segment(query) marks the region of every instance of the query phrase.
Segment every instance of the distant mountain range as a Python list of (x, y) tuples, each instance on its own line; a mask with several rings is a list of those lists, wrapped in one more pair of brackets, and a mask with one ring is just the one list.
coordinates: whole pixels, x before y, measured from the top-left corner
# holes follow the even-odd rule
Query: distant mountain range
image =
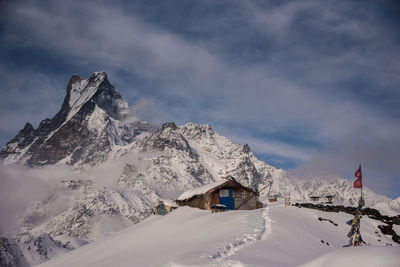
[[(359, 197), (359, 192), (352, 188), (352, 182), (339, 177), (313, 177), (303, 180), (291, 179), (287, 172), (257, 159), (248, 145), (233, 144), (228, 138), (220, 135), (209, 126), (190, 123), (180, 126), (170, 121), (159, 128), (146, 121), (136, 119), (130, 112), (127, 103), (108, 80), (106, 72), (95, 72), (87, 80), (75, 75), (68, 82), (65, 99), (60, 110), (53, 118), (43, 120), (36, 129), (29, 123), (0, 151), (0, 159), (5, 167), (12, 165), (24, 165), (30, 168), (67, 167), (70, 171), (69, 176), (62, 179), (41, 201), (34, 203), (20, 218), (18, 231), (0, 239), (0, 263), (5, 266), (19, 266), (41, 263), (58, 254), (63, 253), (99, 238), (111, 231), (117, 231), (140, 221), (149, 216), (155, 204), (160, 200), (170, 201), (178, 197), (183, 191), (204, 185), (231, 176), (246, 186), (259, 191), (272, 183), (271, 189), (261, 190), (261, 199), (266, 201), (268, 193), (281, 197), (290, 195), (292, 201), (309, 201), (311, 196), (335, 195), (334, 202), (347, 205), (355, 205)], [(396, 212), (400, 210), (399, 199), (393, 200), (364, 188), (366, 206), (377, 206), (388, 212)], [(100, 178), (97, 174), (109, 168), (114, 170), (110, 177)]]

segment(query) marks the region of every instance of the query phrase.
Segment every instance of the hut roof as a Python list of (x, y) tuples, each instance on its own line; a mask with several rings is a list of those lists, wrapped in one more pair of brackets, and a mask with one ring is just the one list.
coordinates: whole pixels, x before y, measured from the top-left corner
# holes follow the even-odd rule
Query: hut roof
[(213, 189), (221, 188), (222, 187), (226, 185), (226, 184), (235, 183), (252, 192), (256, 193), (253, 189), (246, 187), (242, 185), (238, 182), (234, 180), (222, 180), (213, 183), (189, 190), (181, 194), (177, 200), (180, 201), (187, 200), (195, 196), (204, 194)]
[(162, 201), (163, 201), (165, 205), (167, 205), (171, 207), (176, 207), (176, 204), (172, 201), (174, 200), (168, 199), (162, 199)]
[(227, 182), (229, 182), (226, 180), (221, 180), (223, 181), (219, 181), (206, 185), (186, 191), (179, 196), (178, 200), (184, 200), (189, 199), (197, 195), (199, 195), (203, 194), (216, 187), (222, 185)]

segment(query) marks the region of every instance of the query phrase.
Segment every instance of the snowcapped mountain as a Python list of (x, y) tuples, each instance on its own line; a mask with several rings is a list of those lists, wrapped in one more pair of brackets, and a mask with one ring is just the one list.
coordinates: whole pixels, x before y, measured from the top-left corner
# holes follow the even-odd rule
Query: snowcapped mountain
[[(288, 173), (257, 159), (248, 145), (233, 144), (228, 138), (220, 135), (208, 125), (189, 123), (178, 127), (174, 122), (164, 123), (160, 129), (147, 122), (133, 119), (126, 102), (108, 80), (105, 72), (96, 72), (86, 80), (74, 75), (69, 81), (65, 98), (60, 110), (53, 118), (43, 120), (36, 129), (29, 123), (1, 150), (0, 155), (5, 167), (14, 164), (23, 164), (30, 167), (39, 167), (50, 172), (56, 184), (51, 191), (29, 207), (20, 219), (18, 231), (9, 237), (0, 239), (0, 258), (17, 265), (42, 263), (57, 254), (74, 249), (113, 232), (120, 230), (139, 222), (151, 215), (154, 206), (158, 201), (175, 199), (184, 191), (220, 180), (227, 176), (232, 176), (244, 185), (260, 191), (262, 200), (266, 200), (268, 193), (282, 197), (290, 195), (294, 201), (307, 201), (311, 195), (335, 194), (336, 203), (352, 205), (358, 201), (359, 194), (346, 179), (335, 177), (314, 177), (301, 181), (289, 177)], [(372, 206), (382, 202), (389, 203), (390, 199), (364, 188), (367, 205)], [(67, 172), (54, 173), (50, 166), (66, 168)]]
[(130, 122), (128, 104), (108, 81), (106, 73), (102, 72), (96, 72), (87, 79), (83, 79), (75, 75), (71, 77), (66, 90), (67, 92), (60, 110), (53, 118), (43, 120), (35, 130), (29, 122), (0, 152), (0, 157), (4, 159), (6, 163), (25, 161), (28, 166), (36, 166), (59, 163), (64, 163), (73, 165), (92, 164), (106, 159), (106, 155), (117, 146), (124, 146), (132, 142), (140, 134), (149, 132), (152, 128), (149, 123), (142, 121)]
[(399, 214), (400, 214), (400, 197), (397, 198), (393, 200), (379, 202), (373, 205), (374, 208), (379, 210), (382, 214), (389, 216), (395, 216)]

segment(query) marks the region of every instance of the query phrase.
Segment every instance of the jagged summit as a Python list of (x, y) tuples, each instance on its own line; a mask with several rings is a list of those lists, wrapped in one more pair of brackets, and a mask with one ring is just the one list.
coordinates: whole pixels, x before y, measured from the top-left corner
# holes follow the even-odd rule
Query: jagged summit
[(0, 152), (0, 156), (7, 163), (22, 161), (31, 166), (52, 164), (60, 162), (70, 164), (84, 164), (104, 160), (113, 146), (118, 145), (125, 145), (131, 143), (136, 136), (150, 128), (149, 124), (140, 121), (135, 123), (124, 121), (129, 115), (128, 104), (109, 81), (105, 72), (95, 72), (86, 80), (77, 75), (73, 75), (69, 81), (66, 90), (66, 94), (61, 108), (53, 118), (42, 120), (36, 130), (29, 122)]
[(114, 88), (108, 80), (106, 72), (95, 72), (87, 79), (83, 79), (77, 75), (73, 75), (70, 80), (67, 87), (67, 92), (60, 112), (67, 115), (66, 116), (60, 116), (67, 120), (71, 119), (87, 102), (93, 102), (105, 111), (107, 114), (115, 119), (121, 119), (128, 111), (128, 104), (121, 96), (118, 91)]
[(170, 129), (175, 130), (177, 129), (177, 125), (173, 122), (167, 122), (163, 124), (161, 128), (161, 132), (162, 131), (167, 128), (172, 128)]
[(107, 74), (104, 72), (96, 72), (87, 79), (82, 79), (75, 76), (72, 77), (70, 83), (70, 87), (67, 87), (67, 95), (65, 99), (68, 104), (69, 113), (66, 119), (72, 118), (79, 110), (83, 105), (90, 101), (94, 103), (101, 108), (110, 116), (115, 119), (121, 119), (129, 112), (127, 102), (123, 99), (119, 93), (110, 83), (107, 78)]

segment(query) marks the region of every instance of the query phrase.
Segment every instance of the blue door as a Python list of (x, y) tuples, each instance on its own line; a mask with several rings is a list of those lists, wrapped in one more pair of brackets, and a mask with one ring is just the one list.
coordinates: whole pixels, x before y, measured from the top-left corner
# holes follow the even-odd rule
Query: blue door
[(222, 204), (228, 207), (228, 209), (233, 210), (235, 209), (235, 204), (234, 199), (232, 195), (232, 190), (230, 189), (221, 189), (219, 190), (220, 198), (220, 204)]

